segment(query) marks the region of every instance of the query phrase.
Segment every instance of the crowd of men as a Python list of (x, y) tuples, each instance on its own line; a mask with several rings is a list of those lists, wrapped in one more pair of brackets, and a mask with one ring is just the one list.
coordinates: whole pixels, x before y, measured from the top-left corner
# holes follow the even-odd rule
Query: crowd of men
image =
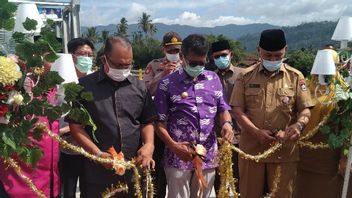
[[(83, 101), (84, 105), (98, 128), (93, 134), (91, 127), (85, 127), (70, 118), (61, 121), (60, 131), (63, 137), (72, 143), (80, 146), (90, 153), (102, 158), (112, 158), (108, 150), (111, 146), (117, 151), (123, 153), (126, 160), (136, 159), (137, 165), (144, 169), (155, 169), (154, 173), (156, 192), (156, 197), (180, 198), (209, 197), (213, 188), (218, 191), (220, 187), (218, 171), (218, 146), (217, 138), (220, 137), (249, 154), (254, 155), (261, 153), (270, 148), (274, 142), (280, 141), (284, 146), (269, 157), (258, 162), (240, 158), (235, 152), (232, 159), (234, 177), (238, 179), (241, 198), (258, 198), (270, 192), (273, 187), (276, 168), (281, 167), (281, 176), (274, 197), (284, 198), (295, 197), (297, 168), (299, 160), (299, 149), (296, 143), (311, 117), (310, 109), (314, 107), (315, 101), (311, 96), (305, 78), (301, 72), (283, 62), (287, 49), (287, 45), (284, 33), (281, 29), (270, 29), (262, 32), (257, 49), (259, 58), (257, 63), (246, 68), (240, 68), (233, 65), (231, 60), (234, 55), (228, 41), (224, 40), (209, 43), (203, 35), (192, 34), (183, 39), (175, 32), (165, 33), (162, 43), (162, 50), (166, 57), (150, 61), (144, 72), (144, 79), (140, 80), (130, 74), (133, 64), (133, 53), (131, 44), (128, 39), (118, 36), (109, 37), (106, 41), (103, 56), (99, 57), (104, 65), (99, 70), (91, 73), (94, 46), (89, 40), (80, 38), (74, 39), (68, 43), (68, 50), (73, 56), (79, 83), (94, 96), (94, 101)], [(97, 198), (110, 186), (119, 182), (127, 183), (129, 189), (128, 193), (120, 193), (115, 196), (134, 197), (133, 174), (128, 169), (123, 176), (116, 175), (109, 164), (99, 164), (61, 148), (60, 169), (62, 197), (75, 197), (78, 177), (81, 195), (85, 198)], [(211, 71), (204, 69), (210, 58), (214, 60), (217, 70)]]

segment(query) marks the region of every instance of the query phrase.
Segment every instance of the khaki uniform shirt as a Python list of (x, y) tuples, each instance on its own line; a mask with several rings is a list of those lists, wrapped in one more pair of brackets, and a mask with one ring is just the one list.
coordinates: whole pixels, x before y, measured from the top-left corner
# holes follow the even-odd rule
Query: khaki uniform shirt
[[(235, 68), (232, 64), (229, 69), (226, 71), (216, 70), (216, 72), (218, 75), (220, 79), (221, 83), (223, 87), (223, 92), (225, 99), (226, 102), (229, 103), (230, 98), (233, 91), (234, 86), (236, 79), (236, 78), (240, 72), (241, 72), (242, 68), (236, 67)], [(219, 136), (220, 135), (221, 127), (218, 118), (217, 119), (215, 129)], [(233, 111), (230, 111), (232, 119), (232, 121), (236, 130), (239, 130), (239, 128), (235, 120), (234, 119)], [(237, 144), (238, 144), (238, 142), (234, 142)]]
[[(301, 72), (285, 64), (276, 72), (271, 74), (264, 69), (261, 63), (244, 69), (237, 78), (231, 98), (230, 104), (235, 107), (240, 107), (256, 127), (274, 132), (285, 129), (292, 124), (297, 121), (297, 116), (303, 109), (314, 106), (314, 102), (311, 98), (310, 92), (306, 86), (304, 77)], [(298, 161), (299, 157), (298, 146), (291, 142), (286, 142), (281, 149), (266, 159), (261, 162), (287, 162)], [(250, 132), (242, 131), (240, 143), (240, 148), (247, 153), (254, 155), (262, 152), (270, 148), (270, 145), (262, 145)]]
[[(147, 88), (152, 96), (154, 96), (159, 82), (162, 77), (163, 79), (164, 64), (168, 62), (168, 61), (165, 56), (164, 58), (156, 59), (155, 59), (148, 63), (143, 76), (143, 80), (145, 81)], [(181, 66), (181, 61), (178, 62), (180, 63), (179, 65)]]

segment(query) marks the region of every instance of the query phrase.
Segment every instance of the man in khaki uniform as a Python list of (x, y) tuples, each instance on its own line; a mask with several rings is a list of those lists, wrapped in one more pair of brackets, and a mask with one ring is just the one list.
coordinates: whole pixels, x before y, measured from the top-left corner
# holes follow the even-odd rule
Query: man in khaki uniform
[(175, 32), (169, 32), (164, 35), (162, 45), (163, 45), (162, 49), (165, 55), (165, 57), (159, 59), (155, 59), (150, 62), (147, 66), (145, 70), (143, 78), (152, 96), (154, 96), (157, 87), (160, 79), (173, 72), (180, 67), (181, 67), (182, 63), (181, 58), (180, 60), (180, 55), (182, 40), (179, 34)]
[[(231, 50), (229, 42), (226, 40), (223, 40), (212, 43), (211, 47), (212, 57), (217, 68), (216, 72), (218, 75), (220, 80), (223, 87), (223, 91), (225, 98), (226, 102), (228, 103), (232, 93), (235, 81), (237, 76), (241, 70), (241, 68), (232, 65), (231, 60), (233, 56), (233, 52)], [(232, 160), (233, 164), (233, 173), (235, 178), (239, 180), (238, 165), (238, 154), (234, 152)], [(217, 193), (220, 187), (220, 178), (217, 173), (215, 177), (214, 187)], [(239, 128), (232, 114), (232, 121), (233, 127), (235, 134), (239, 134)], [(217, 120), (215, 127), (216, 132), (220, 136), (221, 127), (219, 122)], [(238, 146), (238, 136), (236, 135), (233, 143)]]
[(254, 155), (261, 153), (271, 147), (271, 143), (275, 141), (280, 141), (284, 144), (282, 148), (269, 157), (259, 162), (239, 158), (240, 184), (240, 188), (241, 198), (258, 198), (264, 195), (265, 183), (270, 191), (273, 187), (273, 183), (276, 169), (281, 166), (281, 176), (277, 192), (272, 196), (281, 198), (292, 197), (295, 181), (299, 156), (298, 146), (294, 143), (299, 137), (302, 130), (309, 120), (310, 116), (310, 109), (314, 104), (309, 91), (306, 86), (304, 77), (302, 73), (286, 64), (282, 63), (287, 47), (284, 32), (278, 29), (271, 29), (262, 32), (258, 49), (261, 60), (261, 62), (243, 70), (237, 78), (230, 102), (233, 107), (236, 119), (241, 127), (242, 131), (240, 142), (240, 148), (245, 152)]

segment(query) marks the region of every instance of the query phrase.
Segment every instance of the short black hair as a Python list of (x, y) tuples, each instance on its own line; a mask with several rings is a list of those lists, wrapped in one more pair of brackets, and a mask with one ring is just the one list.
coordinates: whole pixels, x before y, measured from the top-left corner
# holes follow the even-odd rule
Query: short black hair
[(67, 45), (68, 51), (68, 52), (72, 54), (75, 53), (75, 52), (78, 48), (82, 46), (87, 45), (93, 50), (94, 50), (94, 46), (92, 42), (88, 39), (84, 38), (75, 38), (71, 40), (70, 40)]
[(183, 40), (181, 50), (182, 50), (182, 54), (185, 56), (189, 54), (189, 52), (191, 52), (197, 55), (207, 55), (209, 48), (209, 43), (205, 37), (199, 34), (192, 34), (188, 36)]
[(126, 47), (127, 48), (131, 48), (132, 46), (131, 42), (126, 38), (121, 36), (111, 36), (107, 38), (105, 42), (104, 49), (104, 54), (106, 55), (110, 53), (111, 53), (112, 49), (112, 47), (113, 43), (118, 42), (122, 45)]

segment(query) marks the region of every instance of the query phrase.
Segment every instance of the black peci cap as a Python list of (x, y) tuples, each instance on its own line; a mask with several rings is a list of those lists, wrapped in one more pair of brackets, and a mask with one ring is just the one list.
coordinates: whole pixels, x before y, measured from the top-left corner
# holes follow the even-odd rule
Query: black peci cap
[(284, 32), (280, 29), (267, 29), (269, 30), (264, 30), (261, 34), (259, 45), (262, 49), (269, 51), (277, 51), (283, 49), (286, 45), (286, 41)]
[(212, 53), (224, 50), (230, 49), (230, 45), (228, 41), (226, 40), (222, 40), (212, 43), (211, 48)]

